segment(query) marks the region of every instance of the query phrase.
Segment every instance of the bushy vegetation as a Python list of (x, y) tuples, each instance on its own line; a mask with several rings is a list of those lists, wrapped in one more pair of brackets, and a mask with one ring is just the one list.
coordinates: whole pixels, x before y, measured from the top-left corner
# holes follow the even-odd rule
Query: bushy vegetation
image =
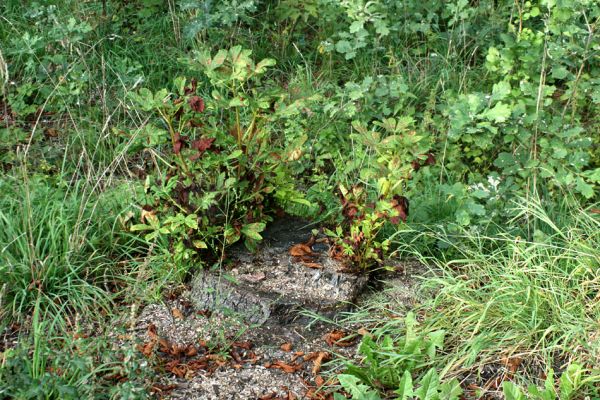
[[(382, 300), (372, 308), (394, 318), (366, 322), (360, 312), (351, 317), (373, 329), (361, 344), (362, 365), (347, 364), (338, 381), (353, 398), (452, 398), (500, 392), (507, 398), (561, 399), (597, 396), (598, 327), (600, 139), (600, 6), (596, 0), (448, 0), (227, 0), (31, 1), (3, 0), (0, 7), (0, 327), (4, 335), (20, 335), (18, 347), (0, 350), (0, 398), (141, 397), (145, 383), (130, 354), (115, 354), (80, 337), (88, 325), (107, 326), (128, 305), (155, 296), (163, 285), (185, 281), (193, 268), (219, 266), (227, 256), (227, 247), (239, 241), (254, 250), (269, 222), (283, 213), (311, 219), (325, 227), (334, 254), (358, 274), (383, 268), (386, 258), (414, 256), (436, 266), (437, 273), (424, 281), (436, 298), (416, 307), (414, 317)], [(490, 364), (507, 370), (502, 379), (484, 388), (473, 383)], [(122, 383), (108, 394), (114, 380)]]

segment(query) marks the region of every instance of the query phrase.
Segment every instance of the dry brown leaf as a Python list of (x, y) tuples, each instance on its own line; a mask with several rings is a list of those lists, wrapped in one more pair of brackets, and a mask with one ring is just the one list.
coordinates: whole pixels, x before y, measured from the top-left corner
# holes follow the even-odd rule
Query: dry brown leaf
[(238, 353), (234, 348), (230, 353), (230, 354), (232, 357), (236, 362), (241, 364), (243, 361), (239, 354)]
[(166, 339), (162, 338), (158, 340), (158, 343), (160, 347), (160, 351), (164, 353), (171, 353), (171, 350), (169, 342)]
[(317, 386), (318, 387), (322, 387), (325, 383), (325, 381), (323, 377), (319, 375), (316, 375), (315, 378), (315, 383)]
[(248, 341), (243, 341), (245, 342), (234, 342), (232, 343), (232, 347), (235, 347), (243, 349), (248, 350), (252, 349), (253, 345), (252, 343)]
[(152, 355), (155, 345), (155, 341), (151, 341), (142, 345), (138, 345), (137, 348), (144, 356), (149, 357)]
[(172, 311), (172, 314), (175, 319), (183, 320), (184, 319), (184, 315), (183, 315), (182, 311), (177, 308), (173, 307), (171, 311)]
[(522, 362), (522, 359), (519, 357), (503, 357), (501, 361), (502, 361), (502, 363), (507, 369), (509, 373), (513, 374), (515, 373)]
[(259, 273), (241, 275), (241, 279), (242, 279), (251, 283), (256, 283), (266, 279), (266, 274), (263, 272), (257, 272)]
[(59, 136), (58, 130), (54, 128), (49, 128), (44, 131), (45, 135), (49, 137), (53, 137), (54, 138)]
[(259, 358), (253, 351), (249, 351), (246, 356), (245, 362), (250, 363), (254, 364), (254, 363), (258, 362)]
[(291, 360), (291, 362), (295, 362), (299, 357), (304, 356), (304, 352), (302, 351), (296, 351), (292, 357)]
[(289, 352), (291, 351), (293, 346), (292, 345), (291, 343), (287, 342), (288, 343), (283, 343), (280, 347), (281, 350), (285, 352)]
[(357, 330), (357, 333), (362, 336), (370, 336), (370, 332), (366, 329), (363, 327), (362, 327)]
[(170, 354), (174, 356), (180, 356), (181, 354), (185, 354), (187, 350), (187, 346), (181, 344), (171, 343), (170, 346), (171, 349)]
[(154, 384), (151, 389), (153, 392), (158, 393), (167, 393), (175, 389), (179, 385), (175, 384), (165, 385), (158, 384)]
[(147, 332), (151, 340), (155, 340), (158, 338), (157, 333), (157, 329), (155, 325), (153, 324), (149, 324), (147, 330)]
[(317, 357), (313, 360), (313, 366), (312, 371), (313, 375), (317, 375), (321, 369), (322, 363), (324, 360), (328, 360), (330, 356), (328, 352), (318, 352), (318, 353)]
[(296, 257), (300, 257), (310, 255), (314, 255), (313, 251), (312, 251), (311, 247), (310, 247), (305, 244), (301, 243), (293, 246), (289, 249), (289, 254), (292, 256)]
[(297, 400), (297, 398), (292, 392), (288, 390), (287, 396), (287, 400)]
[(186, 349), (185, 354), (186, 356), (191, 357), (195, 356), (199, 353), (198, 352), (195, 346), (191, 345), (188, 345)]
[(156, 211), (151, 209), (148, 210), (144, 208), (142, 208), (141, 213), (140, 220), (142, 224), (146, 224), (149, 220), (156, 219)]
[(309, 268), (316, 269), (322, 269), (323, 267), (322, 265), (314, 262), (310, 262), (302, 261), (302, 264), (307, 267)]
[(301, 368), (301, 366), (296, 364), (291, 365), (284, 362), (285, 361), (277, 360), (269, 367), (271, 368), (275, 368), (280, 369), (284, 372), (290, 374), (295, 372)]
[(345, 341), (344, 339), (347, 335), (347, 333), (343, 331), (339, 330), (333, 330), (325, 335), (324, 339), (329, 346), (349, 347), (353, 344), (354, 340), (346, 339)]

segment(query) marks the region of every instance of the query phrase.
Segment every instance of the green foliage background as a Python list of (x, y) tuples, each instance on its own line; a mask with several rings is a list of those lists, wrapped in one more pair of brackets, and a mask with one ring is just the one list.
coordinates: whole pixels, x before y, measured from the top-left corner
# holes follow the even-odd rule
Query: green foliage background
[[(148, 299), (165, 284), (184, 280), (192, 267), (219, 265), (226, 246), (243, 239), (252, 249), (268, 222), (283, 212), (312, 219), (331, 228), (330, 235), (350, 260), (365, 269), (380, 265), (387, 253), (428, 255), (443, 263), (473, 252), (495, 254), (505, 236), (533, 245), (567, 237), (574, 243), (586, 242), (594, 233), (577, 236), (581, 214), (597, 216), (600, 181), (600, 6), (597, 0), (223, 0), (33, 1), (5, 0), (0, 3), (0, 233), (0, 329), (22, 322), (29, 337), (22, 353), (14, 352), (0, 377), (24, 374), (49, 384), (54, 397), (69, 392), (69, 379), (53, 380), (28, 363), (27, 346), (38, 346), (36, 363), (55, 358), (32, 333), (49, 320), (56, 335), (74, 331), (73, 321), (80, 315), (106, 322), (115, 304), (130, 301), (132, 290)], [(118, 367), (97, 358), (69, 369), (76, 383), (81, 370), (93, 375), (94, 362)], [(375, 377), (357, 381), (346, 377), (346, 384), (374, 394)], [(456, 311), (454, 300), (471, 294), (464, 287), (459, 296), (449, 296), (443, 307)], [(547, 272), (559, 256), (534, 260)], [(210, 143), (205, 152), (194, 158), (193, 142)], [(441, 371), (430, 369), (418, 378), (434, 382)], [(563, 346), (575, 346), (570, 331), (557, 339)], [(484, 288), (493, 266), (486, 264), (480, 269)], [(203, 99), (202, 113), (193, 110), (190, 97)], [(585, 262), (597, 268), (597, 254), (590, 251)], [(509, 385), (504, 389), (516, 398), (524, 394)], [(92, 317), (96, 303), (107, 315)], [(559, 270), (549, 276), (570, 282)], [(431, 329), (446, 328), (434, 317)], [(401, 198), (410, 200), (410, 212), (401, 205)], [(545, 219), (539, 209), (547, 210), (554, 216)], [(144, 276), (144, 285), (137, 284), (135, 276)], [(571, 310), (572, 303), (553, 306)], [(41, 319), (32, 324), (34, 310)]]

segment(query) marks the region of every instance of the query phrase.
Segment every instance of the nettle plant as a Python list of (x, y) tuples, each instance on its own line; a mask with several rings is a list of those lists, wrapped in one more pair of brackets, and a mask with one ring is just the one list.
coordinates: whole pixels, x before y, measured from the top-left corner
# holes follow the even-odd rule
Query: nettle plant
[(168, 142), (169, 149), (162, 159), (166, 168), (156, 167), (157, 173), (146, 178), (145, 186), (147, 198), (141, 215), (142, 223), (132, 226), (131, 230), (147, 232), (146, 239), (167, 238), (176, 261), (191, 259), (197, 255), (222, 255), (225, 247), (243, 238), (247, 247), (253, 249), (262, 238), (261, 233), (270, 219), (269, 212), (287, 202), (310, 205), (295, 189), (288, 169), (286, 152), (279, 146), (273, 133), (275, 123), (282, 117), (273, 105), (283, 98), (280, 92), (271, 93), (261, 88), (261, 77), (274, 60), (266, 59), (256, 64), (250, 57), (251, 52), (238, 46), (228, 50), (220, 50), (213, 57), (207, 52), (197, 53), (188, 65), (205, 73), (212, 85), (211, 100), (205, 100), (197, 94), (196, 80), (176, 79), (174, 94), (164, 89), (154, 93), (146, 88), (131, 96), (142, 110), (157, 112), (163, 125), (151, 125), (144, 130), (142, 138), (150, 148)]
[(357, 121), (353, 122), (354, 132), (350, 137), (354, 142), (354, 157), (347, 164), (343, 174), (353, 177), (355, 183), (349, 188), (343, 185), (339, 185), (339, 191), (343, 220), (334, 230), (326, 230), (327, 234), (334, 239), (333, 256), (347, 260), (348, 264), (360, 270), (366, 270), (383, 262), (390, 248), (390, 239), (381, 239), (382, 229), (388, 224), (396, 225), (407, 220), (409, 209), (409, 200), (403, 194), (406, 182), (411, 178), (412, 173), (422, 165), (435, 163), (435, 159), (429, 151), (429, 140), (411, 128), (414, 122), (411, 117), (391, 118), (373, 122), (370, 126)]
[(456, 378), (449, 380), (440, 375), (434, 366), (427, 369), (436, 359), (444, 346), (445, 332), (442, 330), (426, 331), (420, 327), (414, 314), (410, 311), (404, 319), (406, 331), (404, 335), (396, 337), (380, 332), (364, 336), (357, 351), (363, 358), (361, 364), (347, 363), (345, 372), (337, 376), (341, 386), (355, 398), (377, 400), (381, 399), (379, 392), (389, 393), (392, 389), (397, 399), (442, 400), (454, 400), (459, 399), (463, 392)]

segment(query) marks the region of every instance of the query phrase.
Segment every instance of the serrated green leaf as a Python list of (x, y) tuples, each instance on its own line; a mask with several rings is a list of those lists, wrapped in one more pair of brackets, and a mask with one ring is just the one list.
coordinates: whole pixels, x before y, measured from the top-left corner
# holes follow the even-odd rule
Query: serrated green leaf
[(359, 378), (352, 375), (346, 374), (342, 374), (337, 377), (340, 383), (344, 389), (352, 395), (352, 399), (359, 400), (381, 400), (378, 394), (366, 385), (362, 384)]
[(440, 385), (440, 395), (439, 393), (440, 400), (454, 400), (458, 399), (461, 394), (463, 394), (463, 390), (461, 389), (459, 381), (455, 378), (450, 381)]
[(343, 54), (352, 52), (352, 47), (350, 43), (346, 40), (339, 40), (335, 45), (335, 47), (336, 51)]
[(511, 113), (511, 108), (506, 104), (502, 102), (498, 102), (494, 107), (485, 111), (482, 115), (482, 117), (488, 120), (493, 122), (500, 123), (504, 122), (510, 117)]
[(494, 162), (494, 166), (505, 169), (511, 167), (513, 167), (516, 163), (516, 161), (513, 155), (509, 153), (503, 152), (498, 155), (498, 156)]
[(431, 368), (421, 379), (419, 382), (419, 388), (413, 393), (421, 400), (433, 400), (438, 398), (439, 377), (435, 369), (436, 368)]
[(351, 33), (355, 33), (362, 29), (363, 29), (364, 23), (364, 21), (358, 20), (356, 21), (354, 21), (349, 27), (349, 32)]
[(526, 400), (526, 397), (518, 386), (512, 382), (508, 381), (503, 381), (502, 386), (503, 392), (505, 399), (506, 400)]
[(409, 371), (405, 370), (403, 375), (399, 383), (398, 388), (395, 392), (398, 396), (398, 400), (406, 400), (414, 395), (413, 388), (413, 383), (411, 375)]
[(587, 183), (581, 178), (577, 178), (576, 185), (576, 190), (581, 194), (587, 199), (589, 199), (593, 198), (595, 194), (594, 188), (595, 187)]

